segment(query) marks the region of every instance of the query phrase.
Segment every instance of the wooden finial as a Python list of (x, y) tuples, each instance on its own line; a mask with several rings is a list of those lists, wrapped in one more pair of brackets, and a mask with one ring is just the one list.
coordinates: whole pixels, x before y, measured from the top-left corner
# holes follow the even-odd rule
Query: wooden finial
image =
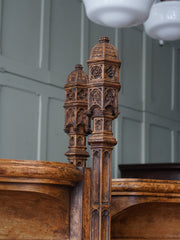
[(90, 133), (89, 120), (86, 114), (88, 102), (87, 101), (87, 81), (88, 77), (84, 71), (82, 65), (77, 64), (74, 71), (70, 73), (67, 79), (67, 84), (64, 86), (65, 90), (65, 102), (64, 106), (65, 110), (65, 131), (69, 136), (69, 149), (65, 154), (68, 158), (69, 162), (75, 165), (84, 167), (86, 164), (86, 160), (89, 155), (86, 149), (86, 136)]
[(92, 135), (89, 139), (88, 143), (90, 144), (92, 152), (91, 156), (92, 160), (91, 196), (91, 240), (110, 240), (110, 221), (111, 223), (110, 214), (111, 190), (112, 166), (112, 152), (113, 146), (117, 143), (115, 138), (113, 137), (112, 128), (112, 120), (118, 116), (118, 91), (120, 90), (119, 75), (119, 70), (121, 62), (119, 60), (117, 51), (114, 46), (111, 45), (108, 38), (105, 37), (100, 39), (99, 43), (93, 47), (90, 56), (90, 60), (87, 61), (89, 69), (88, 90), (88, 115), (93, 118), (93, 130)]
[(101, 43), (105, 42), (109, 43), (110, 41), (108, 37), (102, 37), (99, 39), (99, 43)]

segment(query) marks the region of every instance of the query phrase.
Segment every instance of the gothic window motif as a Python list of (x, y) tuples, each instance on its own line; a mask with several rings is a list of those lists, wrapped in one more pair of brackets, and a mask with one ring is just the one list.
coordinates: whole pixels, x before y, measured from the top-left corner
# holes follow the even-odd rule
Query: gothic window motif
[[(93, 219), (91, 224), (92, 224), (93, 229), (99, 229), (100, 225), (99, 227), (99, 218), (100, 214), (99, 209), (95, 209), (97, 208), (93, 209), (92, 210), (92, 214), (91, 212), (92, 216), (92, 220)], [(91, 237), (91, 239), (98, 239), (98, 233), (96, 233), (100, 231), (94, 231), (90, 234), (92, 234)]]
[(93, 107), (93, 115), (95, 116), (99, 116), (101, 113), (101, 109), (99, 107), (95, 107), (94, 109)]
[(75, 99), (75, 93), (76, 89), (69, 89), (68, 91), (67, 89), (66, 96), (66, 100), (69, 101), (74, 101)]
[(104, 151), (103, 155), (103, 159), (108, 162), (109, 161), (111, 156), (109, 152), (108, 151)]
[(95, 215), (99, 215), (99, 209), (93, 209), (92, 214)]
[(70, 137), (69, 141), (69, 145), (72, 146), (74, 146), (75, 142), (73, 135), (72, 137)]
[(77, 122), (78, 124), (82, 124), (86, 126), (86, 112), (82, 107), (77, 113)]
[[(106, 178), (106, 176), (110, 174), (110, 163), (112, 159), (111, 156), (111, 152), (105, 149), (103, 151), (103, 157), (104, 173), (104, 178)], [(111, 183), (107, 180), (106, 182), (107, 188), (106, 190), (102, 192), (102, 198), (104, 203), (108, 203), (110, 200), (110, 194), (111, 196), (110, 189), (110, 185)]]
[(102, 216), (109, 216), (109, 211), (106, 209), (102, 211)]
[(78, 89), (77, 96), (77, 100), (86, 101), (87, 101), (87, 89)]
[(95, 88), (93, 89), (91, 89), (90, 92), (90, 97), (89, 101), (90, 103), (90, 107), (94, 105), (97, 105), (101, 107), (101, 91), (99, 89)]
[(105, 71), (108, 77), (112, 79), (115, 75), (116, 73), (116, 68), (115, 67), (111, 65), (107, 65)]
[(114, 109), (115, 105), (115, 90), (113, 89), (107, 89), (105, 93), (105, 108), (109, 108), (107, 107), (112, 106)]
[(95, 150), (93, 156), (94, 162), (101, 160), (100, 159), (100, 152)]
[(95, 131), (99, 131), (103, 129), (102, 128), (103, 120), (101, 119), (96, 119), (95, 122)]
[(102, 78), (102, 66), (95, 65), (94, 67), (93, 65), (90, 71), (91, 75), (91, 79), (95, 79)]
[(79, 146), (83, 146), (84, 144), (83, 138), (80, 136), (77, 138), (77, 145)]
[(76, 166), (79, 167), (81, 167), (83, 165), (82, 161), (78, 161)]
[(66, 124), (65, 122), (66, 125), (70, 124), (74, 124), (75, 120), (75, 114), (73, 109), (71, 108), (67, 110), (66, 115)]

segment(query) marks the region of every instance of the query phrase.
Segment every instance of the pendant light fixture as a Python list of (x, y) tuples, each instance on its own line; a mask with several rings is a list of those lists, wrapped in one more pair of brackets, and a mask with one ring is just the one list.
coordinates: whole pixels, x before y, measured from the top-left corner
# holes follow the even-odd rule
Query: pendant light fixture
[(92, 21), (98, 24), (106, 26), (118, 28), (135, 26), (143, 23), (148, 18), (150, 9), (154, 1), (155, 0), (83, 0), (88, 18)]
[(155, 39), (159, 39), (169, 41), (176, 40), (180, 39), (180, 1), (178, 0), (179, 1), (165, 0), (167, 1), (163, 1), (155, 3), (154, 3), (151, 9), (150, 14), (148, 20), (144, 23), (144, 27), (147, 34), (151, 37)]

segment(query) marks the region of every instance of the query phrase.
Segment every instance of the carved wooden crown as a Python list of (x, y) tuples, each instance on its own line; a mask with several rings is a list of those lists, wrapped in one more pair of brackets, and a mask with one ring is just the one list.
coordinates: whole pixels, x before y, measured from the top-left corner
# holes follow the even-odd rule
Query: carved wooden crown
[(70, 73), (67, 78), (67, 85), (66, 83), (65, 88), (68, 87), (69, 84), (76, 84), (80, 83), (85, 84), (87, 83), (88, 78), (87, 74), (83, 71), (83, 68), (81, 64), (77, 64), (75, 67), (75, 70)]
[(119, 60), (118, 52), (115, 47), (111, 44), (108, 42), (110, 41), (108, 37), (103, 37), (99, 39), (99, 43), (95, 45), (92, 49), (90, 53), (90, 59), (88, 60), (99, 60), (103, 59), (110, 60)]

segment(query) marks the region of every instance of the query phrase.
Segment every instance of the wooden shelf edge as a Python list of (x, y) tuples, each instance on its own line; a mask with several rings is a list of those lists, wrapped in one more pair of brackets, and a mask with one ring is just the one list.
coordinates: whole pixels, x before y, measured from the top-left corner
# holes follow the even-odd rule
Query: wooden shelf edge
[(77, 170), (75, 166), (68, 163), (52, 162), (39, 161), (29, 160), (20, 160), (4, 159), (0, 159), (0, 182), (8, 181), (13, 182), (25, 182), (53, 184), (74, 186), (77, 183), (82, 180), (83, 176), (79, 170)]
[(112, 195), (121, 195), (124, 193), (129, 194), (129, 195), (134, 193), (150, 195), (148, 194), (166, 194), (179, 195), (180, 193), (180, 181), (168, 180), (158, 180), (144, 179), (126, 178), (123, 178), (119, 179), (113, 179), (112, 182)]
[(0, 159), (0, 191), (9, 191), (32, 192), (40, 194), (44, 194), (60, 199), (63, 191), (65, 190), (69, 191), (69, 188), (74, 186), (83, 179), (82, 173), (78, 170), (77, 170), (75, 166), (68, 163), (51, 162), (28, 160)]

